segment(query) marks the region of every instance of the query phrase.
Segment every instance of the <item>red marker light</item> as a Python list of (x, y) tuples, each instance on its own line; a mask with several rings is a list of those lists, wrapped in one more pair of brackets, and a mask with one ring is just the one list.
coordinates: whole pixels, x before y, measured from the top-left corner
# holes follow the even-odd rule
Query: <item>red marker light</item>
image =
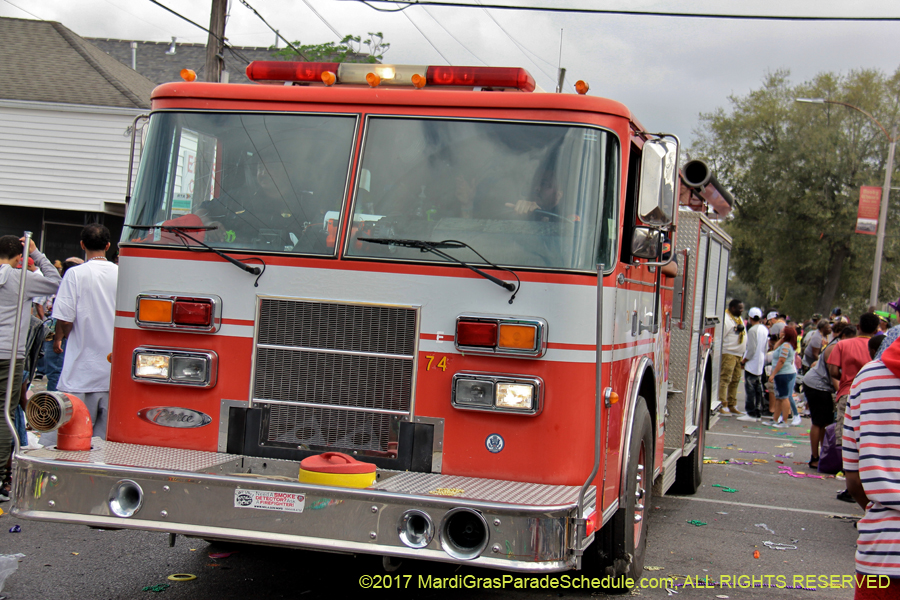
[(176, 300), (173, 312), (173, 322), (177, 325), (210, 326), (212, 321), (212, 303), (205, 301), (194, 301)]
[(494, 347), (497, 343), (498, 327), (497, 323), (493, 323), (466, 321), (459, 321), (457, 325), (456, 338), (456, 343), (460, 346)]

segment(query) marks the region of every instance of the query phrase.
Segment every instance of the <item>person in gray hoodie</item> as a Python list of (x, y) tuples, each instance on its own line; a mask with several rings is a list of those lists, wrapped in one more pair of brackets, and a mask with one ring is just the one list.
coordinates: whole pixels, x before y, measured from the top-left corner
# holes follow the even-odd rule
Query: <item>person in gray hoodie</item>
[[(24, 238), (9, 235), (0, 237), (0, 395), (0, 404), (4, 403), (9, 377), (13, 378), (13, 393), (9, 408), (10, 414), (14, 415), (20, 400), (22, 375), (31, 310), (30, 297), (53, 295), (58, 289), (61, 279), (57, 269), (36, 247), (33, 240), (30, 241), (29, 254), (44, 276), (18, 268), (22, 260)], [(9, 473), (9, 463), (13, 444), (12, 431), (7, 427), (6, 420), (2, 418), (0, 425), (0, 502), (8, 501), (10, 488)], [(16, 318), (21, 324), (14, 372), (10, 373)], [(20, 281), (25, 276), (25, 298), (29, 299), (21, 310), (18, 300)]]

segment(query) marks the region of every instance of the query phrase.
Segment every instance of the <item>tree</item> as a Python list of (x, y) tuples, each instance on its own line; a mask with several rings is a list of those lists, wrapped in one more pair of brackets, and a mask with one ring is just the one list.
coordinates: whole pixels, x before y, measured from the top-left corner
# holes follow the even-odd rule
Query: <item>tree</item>
[[(873, 114), (890, 131), (900, 124), (900, 69), (890, 77), (876, 70), (851, 71), (847, 76), (823, 73), (808, 82), (792, 87), (787, 70), (766, 74), (762, 87), (743, 97), (730, 96), (731, 112), (720, 109), (702, 116), (692, 156), (709, 160), (720, 181), (732, 190), (737, 205), (726, 227), (733, 238), (732, 267), (739, 279), (782, 311), (801, 319), (816, 311), (827, 315), (835, 304), (854, 317), (867, 310), (874, 256), (875, 236), (854, 234), (860, 185), (882, 186), (889, 140), (874, 122), (856, 111), (839, 105), (797, 104), (795, 97), (818, 97), (853, 104)], [(885, 239), (879, 301), (895, 300), (900, 292), (900, 196), (891, 199)]]
[[(293, 46), (299, 50), (299, 54), (289, 47), (277, 51), (272, 56), (285, 60), (295, 60), (301, 57), (310, 62), (332, 62), (373, 63), (380, 62), (391, 45), (383, 41), (383, 34), (379, 32), (369, 32), (369, 38), (362, 40), (360, 36), (347, 35), (339, 43), (329, 42), (321, 44), (303, 44), (299, 41), (293, 42)], [(366, 52), (362, 51), (365, 46)]]

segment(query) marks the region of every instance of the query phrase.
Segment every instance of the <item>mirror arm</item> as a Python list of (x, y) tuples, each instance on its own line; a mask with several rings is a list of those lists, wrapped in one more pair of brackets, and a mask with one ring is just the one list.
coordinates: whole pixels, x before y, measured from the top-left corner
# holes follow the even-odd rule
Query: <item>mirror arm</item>
[(665, 266), (669, 264), (674, 260), (674, 256), (670, 256), (670, 259), (666, 261), (658, 262), (652, 262), (640, 263), (644, 266), (648, 266), (659, 267)]

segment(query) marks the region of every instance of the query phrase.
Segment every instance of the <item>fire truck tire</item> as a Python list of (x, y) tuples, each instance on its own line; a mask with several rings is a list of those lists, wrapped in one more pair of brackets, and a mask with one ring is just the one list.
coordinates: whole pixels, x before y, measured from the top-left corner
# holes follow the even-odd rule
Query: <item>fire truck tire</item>
[(649, 509), (652, 489), (653, 463), (653, 427), (646, 401), (643, 397), (638, 396), (634, 411), (632, 433), (628, 451), (625, 498), (624, 506), (620, 506), (613, 518), (603, 527), (583, 558), (583, 569), (593, 576), (599, 575), (604, 583), (604, 591), (611, 594), (627, 593), (632, 588), (622, 583), (627, 579), (637, 582), (642, 575), (647, 542)]
[(692, 495), (699, 489), (702, 479), (704, 447), (709, 406), (709, 391), (705, 381), (701, 391), (700, 420), (698, 427), (698, 438), (697, 445), (690, 455), (678, 459), (676, 466), (676, 477), (672, 487), (672, 492), (676, 494)]

